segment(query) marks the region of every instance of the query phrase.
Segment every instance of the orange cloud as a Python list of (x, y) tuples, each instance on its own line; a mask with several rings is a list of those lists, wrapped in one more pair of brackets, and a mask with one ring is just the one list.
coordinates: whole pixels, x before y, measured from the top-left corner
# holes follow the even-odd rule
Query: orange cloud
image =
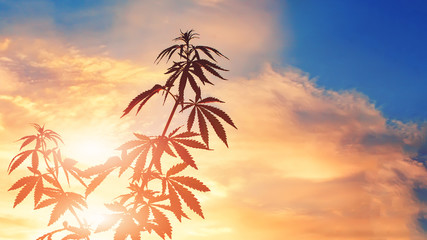
[[(10, 42), (1, 42), (0, 79), (3, 87), (0, 91), (0, 130), (1, 134), (0, 157), (2, 165), (6, 166), (18, 147), (13, 141), (29, 132), (26, 124), (32, 122), (46, 123), (73, 144), (85, 137), (106, 139), (114, 149), (134, 131), (146, 131), (156, 135), (156, 118), (166, 115), (154, 108), (162, 101), (157, 99), (136, 118), (129, 117), (119, 120), (120, 113), (133, 96), (157, 83), (164, 81), (163, 65), (151, 67), (156, 55), (176, 36), (178, 29), (194, 29), (201, 34), (200, 44), (215, 46), (232, 60), (224, 64), (233, 71), (228, 75), (230, 81), (216, 83), (216, 87), (206, 87), (206, 95), (213, 95), (227, 102), (222, 106), (232, 117), (240, 130), (229, 129), (230, 150), (216, 142), (212, 143), (216, 151), (194, 154), (201, 170), (197, 174), (209, 184), (213, 191), (201, 197), (207, 220), (194, 219), (183, 223), (173, 222), (175, 239), (317, 239), (422, 239), (426, 237), (416, 221), (417, 215), (425, 207), (414, 198), (413, 188), (416, 184), (425, 185), (427, 174), (422, 165), (411, 160), (411, 153), (405, 150), (419, 148), (426, 135), (417, 125), (397, 122), (390, 124), (366, 96), (354, 91), (337, 92), (320, 88), (304, 73), (295, 69), (272, 70), (270, 66), (262, 69), (262, 63), (275, 61), (284, 44), (272, 1), (187, 1), (179, 4), (174, 1), (130, 2), (119, 8), (111, 31), (99, 37), (111, 39), (102, 53), (89, 54), (62, 39), (50, 37), (36, 39), (22, 35), (10, 36)], [(3, 238), (26, 239), (36, 231), (30, 227), (29, 232), (16, 236), (4, 235)], [(1, 206), (1, 217), (10, 214), (10, 204)], [(2, 176), (3, 190), (12, 183), (12, 178)], [(13, 212), (16, 216), (28, 217), (28, 209)], [(8, 204), (13, 200), (11, 192), (6, 195)], [(102, 191), (96, 200), (107, 199)], [(7, 226), (7, 221), (0, 220), (0, 226)], [(87, 35), (74, 37), (85, 39)]]
[(226, 200), (213, 197), (207, 203), (209, 212), (205, 215), (214, 214), (212, 221), (222, 222), (221, 227), (230, 227), (233, 231), (223, 235), (220, 239), (258, 239), (262, 237), (270, 239), (422, 239), (426, 237), (417, 222), (418, 213), (425, 207), (414, 198), (413, 187), (427, 183), (427, 172), (421, 164), (410, 159), (412, 153), (403, 151), (410, 144), (418, 144), (420, 132), (415, 130), (411, 124), (390, 125), (368, 98), (356, 92), (336, 92), (319, 88), (304, 74), (297, 70), (288, 69), (278, 73), (267, 66), (263, 73), (251, 79), (242, 79), (221, 83), (214, 94), (227, 102), (227, 107), (240, 130), (232, 131), (229, 150), (221, 152), (221, 157), (214, 157), (206, 163), (209, 167), (201, 173), (225, 189)]

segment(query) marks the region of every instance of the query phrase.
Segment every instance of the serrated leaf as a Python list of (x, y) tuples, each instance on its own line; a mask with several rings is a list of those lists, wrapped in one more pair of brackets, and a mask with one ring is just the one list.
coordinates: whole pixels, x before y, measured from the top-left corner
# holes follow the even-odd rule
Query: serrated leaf
[(217, 135), (224, 143), (228, 148), (226, 133), (222, 125), (217, 118), (208, 111), (204, 109), (200, 109), (209, 121), (214, 130)]
[(71, 201), (72, 199), (72, 203), (76, 203), (72, 205), (76, 205), (74, 206), (79, 207), (78, 205), (85, 206), (83, 207), (87, 208), (87, 204), (84, 197), (81, 195), (77, 193), (73, 192), (66, 192), (67, 196)]
[(40, 176), (35, 187), (34, 194), (34, 206), (36, 206), (40, 201), (43, 194), (44, 188), (43, 184), (43, 180)]
[(171, 209), (172, 211), (179, 221), (181, 221), (182, 216), (184, 216), (187, 218), (188, 218), (184, 212), (183, 212), (181, 203), (178, 195), (171, 184), (168, 182), (169, 199), (170, 201)]
[(87, 187), (86, 183), (84, 182), (80, 176), (80, 174), (81, 176), (83, 172), (78, 169), (74, 167), (73, 167), (70, 172), (71, 175), (77, 180), (85, 187)]
[(170, 47), (165, 49), (162, 51), (160, 53), (157, 57), (155, 61), (155, 62), (159, 63), (162, 59), (164, 56), (169, 55), (168, 60), (169, 60), (171, 56), (176, 50), (180, 48), (180, 45), (174, 45)]
[(58, 202), (54, 207), (51, 213), (48, 225), (49, 226), (58, 220), (65, 212), (69, 207), (69, 202), (67, 198), (65, 197), (61, 197), (61, 198)]
[(140, 231), (139, 231), (137, 226), (134, 222), (130, 217), (125, 217), (127, 218), (123, 218), (119, 225), (116, 229), (115, 235), (114, 236), (114, 240), (124, 240), (130, 235), (132, 239), (133, 240), (134, 240), (135, 237), (139, 236)]
[(202, 64), (201, 66), (207, 70), (208, 72), (217, 77), (221, 79), (226, 80), (226, 79), (219, 74), (212, 66), (207, 64), (205, 65)]
[(74, 233), (72, 234), (67, 235), (63, 238), (61, 239), (64, 240), (70, 240), (74, 239), (75, 240), (82, 239), (82, 236), (78, 234)]
[(192, 127), (194, 123), (195, 118), (195, 114), (196, 108), (193, 108), (190, 113), (187, 121), (187, 131), (190, 132)]
[(193, 66), (194, 70), (195, 71), (192, 71), (199, 79), (202, 83), (202, 84), (209, 83), (209, 84), (213, 85), (213, 83), (209, 81), (207, 77), (205, 75), (200, 64), (196, 62), (194, 62), (192, 66)]
[(133, 177), (132, 177), (135, 181), (139, 179), (140, 179), (142, 173), (145, 165), (146, 163), (147, 156), (150, 148), (145, 148), (138, 157), (136, 161)]
[(34, 150), (29, 150), (22, 152), (15, 156), (11, 161), (9, 165), (8, 170), (9, 174), (17, 168), (33, 151)]
[(161, 166), (161, 161), (160, 161), (162, 154), (163, 156), (164, 149), (162, 145), (161, 144), (156, 147), (153, 148), (152, 153), (152, 160), (151, 158), (152, 163), (157, 170), (158, 172), (162, 173)]
[(155, 208), (151, 208), (152, 213), (154, 217), (155, 221), (158, 225), (161, 231), (165, 233), (170, 239), (172, 235), (172, 227), (169, 220), (164, 213), (159, 210)]
[(51, 205), (58, 202), (58, 199), (54, 198), (51, 198), (44, 200), (38, 203), (36, 207), (33, 209), (40, 209)]
[(108, 169), (110, 168), (104, 164), (99, 164), (101, 165), (96, 165), (89, 168), (83, 171), (82, 174), (83, 177), (89, 178), (94, 175), (96, 175), (103, 172)]
[(193, 158), (187, 150), (186, 148), (179, 144), (175, 142), (172, 142), (172, 144), (177, 152), (181, 159), (189, 165), (196, 169), (198, 169)]
[(175, 139), (184, 138), (188, 138), (200, 135), (200, 134), (194, 132), (186, 131), (188, 132), (184, 132), (176, 135), (171, 138)]
[(61, 188), (61, 186), (57, 183), (55, 179), (50, 176), (46, 174), (42, 175), (42, 177), (48, 182), (54, 186), (58, 188)]
[(203, 115), (199, 109), (198, 108), (197, 113), (199, 125), (200, 134), (202, 138), (202, 139), (209, 148), (209, 136), (208, 129), (206, 123), (206, 122)]
[(38, 177), (34, 176), (27, 176), (25, 177), (24, 177), (20, 179), (11, 186), (8, 190), (9, 191), (14, 190), (20, 188), (25, 185), (32, 181), (33, 181)]
[(187, 163), (181, 163), (177, 164), (172, 167), (167, 171), (166, 176), (168, 177), (176, 174), (184, 170), (188, 165)]
[(183, 101), (184, 97), (184, 92), (187, 80), (189, 74), (188, 71), (188, 67), (186, 66), (183, 71), (181, 75), (181, 79), (180, 79), (178, 91), (179, 91), (178, 95), (178, 99), (177, 101), (181, 103)]
[(34, 150), (32, 154), (32, 168), (34, 169), (38, 169), (39, 162), (39, 158), (37, 152), (37, 150)]
[(18, 140), (18, 141), (26, 139), (22, 144), (19, 150), (23, 150), (21, 149), (23, 148), (32, 142), (36, 139), (38, 138), (34, 135), (29, 135), (31, 136), (26, 136)]
[(188, 73), (188, 81), (196, 96), (196, 99), (200, 98), (201, 94), (201, 92), (200, 88), (195, 81), (194, 77), (190, 74), (192, 73)]
[(163, 88), (161, 85), (157, 84), (154, 87), (149, 90), (146, 91), (140, 94), (131, 101), (128, 106), (123, 112), (124, 112), (121, 118), (128, 114), (139, 102), (140, 104), (140, 105), (137, 112), (138, 113), (142, 106), (156, 93), (163, 89)]
[(181, 197), (188, 207), (193, 211), (203, 218), (204, 218), (202, 210), (199, 202), (196, 198), (193, 193), (186, 188), (181, 185), (177, 183), (172, 181), (171, 184), (172, 184), (174, 188)]
[(171, 179), (178, 182), (191, 188), (202, 192), (207, 192), (211, 190), (199, 180), (195, 178), (187, 176), (176, 176), (174, 177), (170, 177), (170, 179)]
[(200, 105), (201, 108), (206, 108), (204, 109), (208, 110), (214, 114), (220, 117), (226, 122), (232, 126), (237, 129), (237, 128), (234, 124), (231, 118), (225, 112), (218, 108), (212, 106), (206, 105)]
[(13, 207), (14, 208), (25, 199), (34, 187), (36, 183), (37, 179), (35, 178), (36, 179), (32, 179), (28, 180), (24, 187), (20, 190), (16, 198), (15, 199)]
[(133, 162), (140, 154), (142, 152), (146, 149), (150, 147), (150, 145), (149, 144), (145, 144), (132, 150), (126, 157), (127, 158), (123, 159), (119, 173), (119, 176), (130, 167)]
[(221, 57), (223, 57), (227, 59), (228, 59), (228, 58), (216, 49), (211, 47), (205, 46), (199, 46), (201, 45), (197, 46), (196, 45), (195, 49), (199, 49), (201, 50), (213, 60), (215, 61), (215, 59), (207, 54), (210, 51), (214, 52), (217, 55)]
[(178, 127), (171, 132), (168, 136), (169, 138), (175, 134), (182, 126), (181, 126), (179, 127)]
[(189, 147), (200, 149), (208, 149), (206, 145), (198, 141), (190, 139), (177, 139), (173, 141), (175, 141)]
[(212, 103), (210, 102), (224, 103), (224, 102), (214, 97), (207, 97), (203, 99), (198, 102), (199, 104)]
[(56, 189), (48, 187), (44, 187), (44, 189), (43, 194), (48, 196), (54, 198), (58, 197), (61, 193), (61, 190), (60, 189)]
[(90, 184), (88, 186), (85, 192), (85, 195), (86, 197), (97, 188), (112, 171), (111, 169), (100, 174), (92, 180)]

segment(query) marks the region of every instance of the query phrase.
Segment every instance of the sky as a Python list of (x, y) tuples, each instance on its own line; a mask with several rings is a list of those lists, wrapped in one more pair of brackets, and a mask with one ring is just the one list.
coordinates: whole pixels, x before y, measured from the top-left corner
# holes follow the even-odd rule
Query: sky
[[(426, 76), (427, 36), (425, 28), (427, 4), (417, 0), (406, 3), (402, 1), (332, 1), (299, 0), (283, 1), (228, 0), (56, 1), (14, 1), (0, 0), (0, 169), (4, 174), (0, 174), (0, 227), (0, 239), (34, 239), (56, 226), (46, 227), (50, 210), (34, 211), (31, 198), (12, 209), (16, 191), (7, 191), (12, 184), (26, 173), (24, 167), (10, 175), (6, 174), (9, 162), (19, 151), (18, 138), (34, 133), (30, 123), (39, 123), (60, 133), (65, 143), (61, 150), (64, 155), (77, 160), (82, 168), (102, 163), (109, 157), (119, 154), (115, 149), (133, 136), (133, 131), (157, 136), (161, 130), (159, 119), (166, 120), (168, 104), (160, 109), (161, 99), (155, 99), (135, 117), (133, 113), (121, 119), (122, 112), (132, 98), (156, 84), (166, 81), (164, 72), (168, 64), (153, 64), (158, 52), (172, 44), (179, 31), (193, 29), (201, 35), (196, 43), (215, 47), (231, 60), (220, 59), (218, 64), (230, 70), (224, 74), (228, 81), (215, 80), (215, 86), (206, 86), (202, 91), (207, 95), (216, 97), (226, 102), (219, 106), (231, 116), (238, 129), (227, 127), (229, 149), (216, 139), (211, 144), (214, 151), (193, 153), (200, 170), (191, 172), (208, 185), (212, 192), (198, 194), (206, 219), (190, 214), (191, 220), (173, 221), (173, 239), (234, 239), (299, 239), (303, 240), (344, 239), (356, 240), (375, 239), (426, 239), (427, 221), (427, 172), (424, 164), (427, 158)], [(105, 210), (103, 203), (111, 201), (126, 179), (117, 180), (113, 178), (88, 198), (88, 218), (96, 222)], [(112, 239), (112, 232), (94, 236), (90, 239)], [(147, 239), (161, 239), (156, 236), (143, 236)]]

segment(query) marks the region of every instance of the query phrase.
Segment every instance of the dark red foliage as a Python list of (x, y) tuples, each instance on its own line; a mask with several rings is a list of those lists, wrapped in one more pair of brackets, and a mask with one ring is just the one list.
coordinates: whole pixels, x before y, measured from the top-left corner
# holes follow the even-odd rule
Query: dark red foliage
[[(174, 216), (180, 221), (184, 218), (189, 218), (183, 209), (183, 204), (204, 219), (204, 215), (200, 203), (192, 191), (209, 192), (209, 188), (201, 181), (191, 176), (181, 175), (188, 166), (197, 169), (196, 160), (190, 152), (190, 149), (209, 150), (209, 124), (219, 138), (228, 146), (226, 133), (221, 120), (236, 128), (229, 115), (212, 104), (224, 103), (215, 97), (202, 98), (202, 93), (199, 83), (213, 84), (206, 76), (206, 72), (225, 81), (218, 71), (228, 71), (217, 65), (215, 57), (226, 57), (216, 49), (206, 46), (194, 46), (190, 41), (199, 37), (192, 29), (179, 35), (175, 40), (181, 42), (163, 50), (154, 61), (158, 64), (164, 57), (168, 61), (176, 54), (178, 58), (166, 72), (169, 76), (163, 85), (157, 84), (135, 97), (124, 110), (122, 118), (138, 105), (136, 113), (157, 93), (163, 92), (165, 102), (168, 96), (172, 97), (174, 105), (161, 135), (150, 136), (134, 132), (135, 139), (128, 141), (116, 149), (121, 152), (119, 156), (111, 157), (104, 163), (84, 170), (79, 169), (77, 160), (62, 157), (58, 144), (62, 141), (60, 136), (55, 132), (37, 124), (32, 124), (36, 130), (36, 134), (23, 137), (18, 141), (23, 141), (20, 147), (21, 152), (11, 159), (8, 169), (9, 175), (31, 157), (31, 162), (27, 167), (30, 173), (13, 184), (8, 191), (19, 190), (12, 207), (17, 207), (34, 189), (34, 209), (51, 207), (48, 225), (54, 224), (64, 215), (74, 216), (78, 226), (72, 226), (65, 221), (62, 227), (41, 236), (36, 240), (50, 240), (62, 231), (62, 239), (89, 239), (91, 234), (110, 230), (114, 231), (113, 240), (141, 240), (143, 233), (155, 233), (162, 238), (172, 238), (172, 227), (169, 217)], [(104, 206), (112, 213), (97, 226), (88, 226), (81, 214), (87, 206), (86, 200), (115, 170), (119, 176), (129, 174), (129, 183), (127, 192), (119, 196), (111, 203)], [(190, 109), (184, 129), (180, 127), (168, 132), (171, 121), (176, 114), (183, 113), (186, 109)], [(66, 185), (70, 185), (74, 182), (84, 187), (84, 194), (64, 190)], [(177, 162), (163, 174), (162, 167), (166, 155)], [(184, 93), (192, 93), (195, 100), (185, 101)], [(196, 121), (198, 125), (197, 131), (191, 131)], [(33, 149), (24, 150), (33, 144)], [(162, 184), (151, 184), (152, 180)], [(176, 111), (179, 105), (181, 109), (180, 113)], [(203, 54), (207, 59), (201, 58)]]

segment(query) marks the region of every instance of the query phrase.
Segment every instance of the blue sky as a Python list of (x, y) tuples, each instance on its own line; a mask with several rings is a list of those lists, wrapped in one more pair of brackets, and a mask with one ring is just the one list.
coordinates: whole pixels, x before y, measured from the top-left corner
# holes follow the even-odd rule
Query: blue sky
[[(180, 30), (194, 29), (201, 35), (196, 44), (212, 46), (224, 53), (230, 60), (218, 59), (218, 65), (231, 70), (223, 74), (230, 81), (215, 81), (215, 86), (207, 86), (203, 92), (225, 101), (223, 109), (232, 117), (239, 129), (226, 129), (231, 148), (213, 146), (212, 155), (194, 155), (200, 163), (200, 174), (214, 190), (201, 201), (206, 212), (206, 220), (197, 219), (176, 225), (174, 239), (203, 240), (314, 239), (318, 240), (345, 239), (363, 240), (370, 239), (427, 239), (427, 223), (425, 209), (427, 170), (421, 163), (427, 159), (427, 98), (426, 94), (427, 32), (424, 24), (427, 20), (427, 2), (416, 0), (407, 3), (403, 1), (308, 0), (174, 0), (108, 1), (0, 0), (0, 161), (5, 167), (18, 150), (16, 139), (30, 133), (29, 121), (39, 123), (59, 132), (65, 141), (63, 155), (78, 160), (84, 167), (98, 164), (116, 153), (115, 149), (132, 136), (132, 132), (155, 134), (161, 128), (156, 114), (162, 115), (154, 100), (136, 116), (120, 118), (123, 109), (135, 95), (165, 80), (164, 72), (171, 62), (156, 65), (152, 62), (161, 50), (170, 45)], [(0, 233), (0, 239), (32, 239), (46, 227), (36, 212), (30, 216), (31, 202), (27, 201), (28, 208), (10, 209), (16, 193), (3, 191), (0, 196), (5, 204), (0, 206), (0, 227), (10, 231)], [(121, 188), (120, 182), (116, 182), (97, 193), (88, 205), (103, 208), (107, 193)], [(0, 177), (1, 188), (6, 190), (18, 175)], [(87, 154), (87, 146), (94, 146), (98, 153)]]
[[(427, 32), (425, 24), (427, 20), (427, 1), (417, 0), (409, 2), (392, 0), (363, 2), (354, 0), (345, 1), (333, 0), (320, 1), (312, 0), (291, 0), (283, 1), (281, 19), (284, 28), (288, 28), (290, 34), (280, 59), (280, 64), (284, 66), (288, 65), (296, 67), (316, 78), (319, 86), (335, 90), (356, 90), (366, 95), (382, 111), (386, 118), (399, 120), (421, 122), (427, 120), (427, 93), (427, 69), (425, 65), (427, 61)], [(68, 1), (24, 1), (20, 2), (0, 1), (0, 12), (5, 20), (0, 25), (4, 27), (11, 21), (15, 23), (21, 20), (40, 19), (51, 16), (56, 29), (66, 35), (78, 31), (104, 32), (110, 30), (114, 18), (113, 9), (119, 3), (115, 1)], [(106, 44), (108, 40), (104, 39), (101, 44)]]
[(340, 90), (354, 89), (367, 95), (383, 112), (385, 117), (406, 121), (421, 121), (427, 119), (427, 70), (426, 66), (427, 60), (427, 2), (422, 0), (406, 1), (390, 0), (386, 1), (328, 0), (323, 1), (309, 0), (291, 0), (286, 2), (283, 21), (287, 23), (291, 30), (292, 37), (290, 45), (283, 55), (282, 63), (297, 67), (309, 73), (313, 77), (318, 77), (318, 84), (329, 89)]

